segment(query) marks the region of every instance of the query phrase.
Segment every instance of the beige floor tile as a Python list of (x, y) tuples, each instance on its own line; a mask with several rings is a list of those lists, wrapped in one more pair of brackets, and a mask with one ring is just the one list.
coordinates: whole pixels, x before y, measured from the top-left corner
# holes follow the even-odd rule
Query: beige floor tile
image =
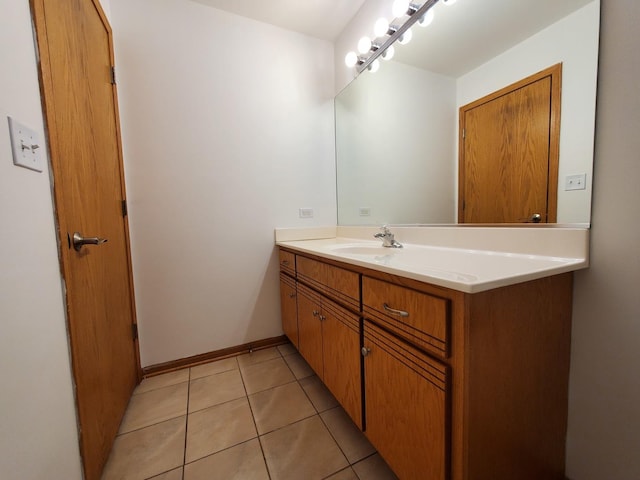
[(277, 348), (282, 356), (290, 355), (298, 352), (297, 351), (297, 350), (293, 344), (289, 343), (286, 344), (277, 346)]
[(186, 418), (183, 416), (126, 434), (120, 435), (116, 438), (113, 448), (101, 480), (140, 480), (148, 478), (181, 466), (183, 462)]
[(311, 376), (315, 374), (313, 370), (304, 359), (300, 354), (296, 353), (283, 357), (286, 362), (296, 378), (296, 379), (300, 379), (305, 378)]
[(189, 369), (183, 369), (177, 371), (151, 377), (143, 379), (143, 380), (134, 391), (134, 395), (181, 383), (189, 381)]
[(246, 396), (245, 390), (239, 370), (231, 370), (229, 371), (193, 380), (190, 382), (189, 399), (189, 413), (232, 400)]
[(257, 435), (253, 419), (247, 398), (245, 397), (198, 411), (188, 415), (186, 454), (186, 464), (209, 455), (256, 437)]
[(184, 382), (178, 384), (142, 393), (132, 396), (120, 427), (120, 433), (125, 433), (145, 427), (170, 419), (185, 415), (187, 411), (188, 383)]
[(240, 368), (259, 363), (276, 358), (281, 357), (279, 350), (275, 347), (259, 350), (246, 354), (241, 355), (237, 357)]
[(335, 398), (317, 376), (304, 378), (299, 380), (300, 385), (302, 386), (314, 406), (318, 412), (322, 412), (338, 406), (339, 404)]
[(256, 438), (186, 465), (184, 480), (269, 480), (269, 477), (258, 438)]
[(267, 360), (263, 362), (241, 367), (241, 371), (244, 382), (246, 388), (247, 394), (251, 394), (291, 382), (295, 380), (295, 378), (286, 364), (282, 357), (278, 354), (278, 358)]
[(327, 478), (326, 480), (359, 480), (353, 469), (349, 467), (349, 468), (343, 470)]
[(318, 416), (314, 416), (309, 418), (262, 436), (260, 439), (272, 480), (311, 480), (322, 479), (347, 467), (348, 462)]
[(294, 382), (260, 392), (250, 396), (249, 399), (259, 435), (263, 434), (285, 426), (316, 414), (316, 410), (308, 399), (304, 392), (297, 382)]
[(375, 449), (357, 426), (353, 422), (346, 412), (340, 407), (335, 408), (321, 413), (321, 417), (332, 435), (347, 458), (350, 464), (352, 464), (369, 456), (375, 453)]
[(191, 380), (228, 371), (231, 370), (238, 369), (238, 365), (236, 357), (232, 357), (196, 366), (191, 368)]
[(379, 454), (375, 454), (353, 465), (352, 467), (360, 480), (399, 480), (396, 476), (380, 456)]
[(183, 469), (181, 466), (180, 468), (172, 470), (151, 478), (151, 479), (148, 480), (183, 480)]

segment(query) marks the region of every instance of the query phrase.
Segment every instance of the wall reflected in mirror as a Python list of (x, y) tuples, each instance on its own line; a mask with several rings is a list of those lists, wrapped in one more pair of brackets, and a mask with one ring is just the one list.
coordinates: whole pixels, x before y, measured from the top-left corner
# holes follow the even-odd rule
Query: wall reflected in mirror
[[(530, 0), (523, 2), (508, 0), (489, 0), (481, 2), (461, 0), (451, 7), (436, 4), (434, 27), (440, 19), (439, 31), (415, 27), (412, 43), (396, 47), (394, 60), (384, 62), (375, 74), (364, 71), (336, 97), (336, 131), (338, 224), (343, 225), (418, 224), (455, 224), (458, 216), (458, 116), (460, 107), (555, 64), (562, 63), (562, 81), (557, 223), (589, 225), (590, 219), (600, 0)], [(582, 190), (565, 190), (567, 176), (586, 174), (586, 188)], [(527, 10), (535, 13), (529, 23), (522, 21), (522, 29), (514, 28), (518, 15)], [(441, 31), (451, 29), (445, 40)]]

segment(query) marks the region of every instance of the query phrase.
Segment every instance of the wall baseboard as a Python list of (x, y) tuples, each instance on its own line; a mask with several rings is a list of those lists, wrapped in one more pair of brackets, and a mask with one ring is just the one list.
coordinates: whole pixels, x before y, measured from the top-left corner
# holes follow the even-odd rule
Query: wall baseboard
[(282, 335), (283, 336), (273, 337), (223, 349), (206, 353), (171, 361), (145, 367), (142, 369), (144, 378), (150, 377), (170, 372), (189, 367), (195, 366), (217, 360), (234, 356), (256, 350), (266, 349), (271, 347), (288, 343), (289, 341), (286, 336)]

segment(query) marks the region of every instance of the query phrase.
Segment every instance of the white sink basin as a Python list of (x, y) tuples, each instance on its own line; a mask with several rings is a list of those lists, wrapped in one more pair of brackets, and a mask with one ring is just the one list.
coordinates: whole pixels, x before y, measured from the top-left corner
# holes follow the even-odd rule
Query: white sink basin
[(357, 244), (338, 244), (326, 247), (329, 250), (336, 253), (348, 255), (363, 255), (374, 256), (394, 254), (399, 252), (403, 249), (399, 248), (383, 247), (379, 245), (365, 244), (367, 243)]

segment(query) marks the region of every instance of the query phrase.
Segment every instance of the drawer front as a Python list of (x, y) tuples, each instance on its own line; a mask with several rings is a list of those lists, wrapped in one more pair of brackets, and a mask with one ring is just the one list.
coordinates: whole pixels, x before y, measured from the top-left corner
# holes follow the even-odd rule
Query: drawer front
[(445, 358), (449, 355), (450, 307), (450, 300), (437, 297), (410, 289), (367, 277), (363, 277), (362, 284), (363, 308), (365, 317), (381, 325), (415, 345), (437, 355)]
[(294, 253), (279, 249), (279, 258), (280, 270), (285, 272), (293, 276), (297, 275), (296, 274), (296, 259)]
[(300, 281), (304, 282), (341, 304), (359, 311), (360, 307), (360, 285), (359, 274), (333, 265), (326, 264), (322, 262), (298, 255), (296, 260), (297, 270), (297, 277)]
[(364, 347), (367, 353), (364, 359), (365, 410), (365, 434), (401, 479), (419, 479), (442, 480), (449, 478), (449, 463), (450, 425), (448, 402), (450, 375), (449, 368), (390, 334), (371, 322), (365, 321), (364, 330)]

